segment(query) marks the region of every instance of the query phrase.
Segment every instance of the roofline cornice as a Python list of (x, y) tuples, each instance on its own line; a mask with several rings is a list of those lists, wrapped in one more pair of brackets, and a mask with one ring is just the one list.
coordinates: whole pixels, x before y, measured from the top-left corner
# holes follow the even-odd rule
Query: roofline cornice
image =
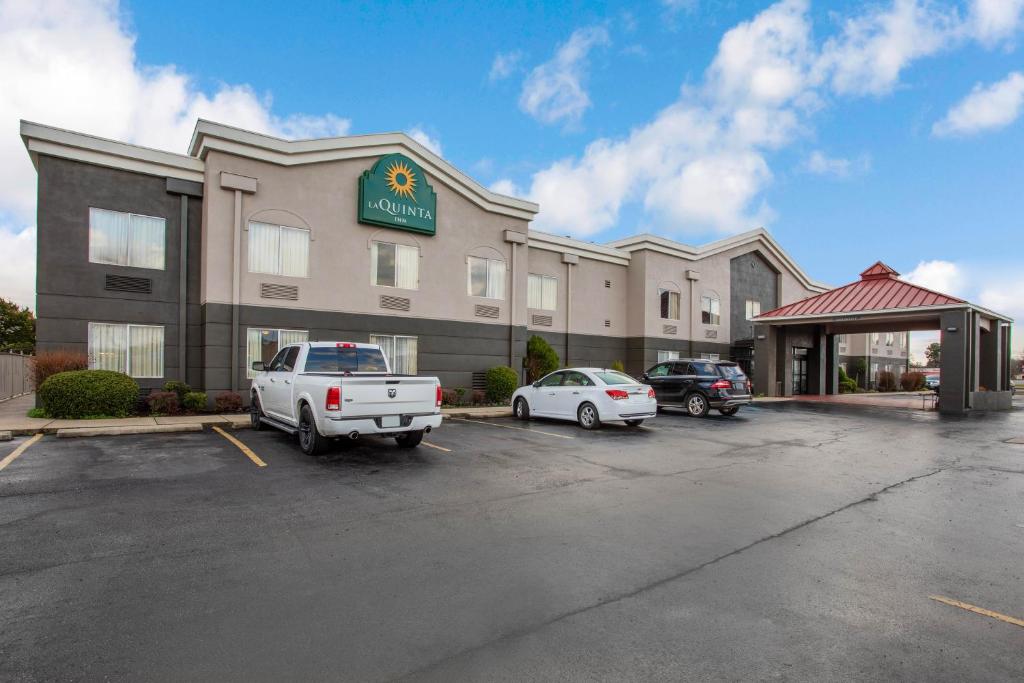
[(759, 316), (752, 318), (750, 322), (767, 324), (776, 323), (799, 323), (837, 319), (841, 322), (848, 320), (858, 320), (868, 318), (883, 318), (889, 316), (915, 314), (925, 315), (934, 312), (964, 309), (980, 313), (992, 319), (1013, 324), (1013, 319), (988, 309), (966, 302), (956, 303), (902, 308), (861, 311), (838, 312), (823, 314), (806, 314), (786, 316)]
[(528, 233), (528, 246), (555, 252), (574, 254), (581, 257), (621, 265), (628, 266), (631, 260), (631, 253), (615, 248), (566, 237), (558, 236), (531, 229)]

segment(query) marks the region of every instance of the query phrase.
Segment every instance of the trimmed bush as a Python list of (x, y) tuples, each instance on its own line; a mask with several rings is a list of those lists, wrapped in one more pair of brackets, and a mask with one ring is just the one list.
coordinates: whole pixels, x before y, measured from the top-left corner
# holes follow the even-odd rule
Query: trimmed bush
[(189, 392), (184, 395), (182, 402), (183, 407), (188, 411), (193, 412), (202, 412), (206, 410), (207, 406), (207, 394), (204, 392)]
[(538, 335), (532, 335), (528, 341), (527, 346), (527, 351), (524, 363), (527, 370), (527, 382), (532, 383), (557, 369), (560, 365), (559, 357), (547, 341)]
[(878, 391), (885, 392), (895, 391), (897, 387), (896, 379), (894, 373), (887, 371), (881, 371), (879, 373), (876, 387)]
[(516, 371), (510, 367), (504, 366), (497, 366), (489, 369), (486, 374), (486, 397), (489, 402), (500, 404), (507, 403), (518, 386), (518, 377)]
[(625, 373), (625, 368), (623, 363), (619, 360), (615, 360), (611, 365), (610, 369), (616, 371), (620, 372)]
[(471, 405), (484, 405), (487, 401), (487, 395), (485, 391), (479, 390), (473, 390), (471, 397)]
[(184, 403), (184, 396), (192, 391), (191, 387), (186, 383), (179, 381), (173, 380), (165, 383), (163, 389), (164, 392), (172, 392), (176, 394), (180, 403)]
[(88, 369), (88, 357), (83, 353), (71, 351), (58, 350), (42, 352), (33, 357), (32, 366), (34, 386), (38, 388), (51, 376), (57, 373)]
[(38, 389), (38, 397), (45, 412), (54, 418), (75, 419), (99, 416), (122, 417), (130, 415), (138, 402), (139, 394), (138, 384), (131, 378), (121, 373), (104, 370), (78, 370), (54, 374), (46, 379)]
[(224, 413), (241, 412), (243, 405), (243, 401), (241, 395), (233, 391), (223, 391), (218, 394), (215, 399), (215, 405), (217, 412)]
[(903, 374), (900, 379), (900, 383), (904, 391), (919, 391), (925, 389), (925, 376), (922, 372), (913, 371)]
[(178, 415), (181, 411), (181, 404), (178, 397), (178, 394), (173, 391), (159, 391), (153, 390), (146, 400), (150, 413), (154, 414), (171, 415)]

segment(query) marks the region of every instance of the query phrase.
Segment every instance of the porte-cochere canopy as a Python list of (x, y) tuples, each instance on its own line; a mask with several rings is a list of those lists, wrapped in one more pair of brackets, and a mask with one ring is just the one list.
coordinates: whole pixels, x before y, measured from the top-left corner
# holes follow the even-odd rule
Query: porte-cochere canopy
[(960, 413), (973, 408), (1009, 408), (1011, 404), (1009, 368), (1011, 319), (957, 297), (945, 294), (902, 280), (894, 269), (879, 261), (863, 271), (857, 281), (763, 313), (755, 318), (755, 349), (754, 382), (756, 389), (768, 395), (793, 395), (792, 368), (794, 354), (808, 359), (808, 386), (810, 393), (827, 394), (838, 393), (837, 335), (845, 334), (902, 331), (940, 330), (942, 336), (940, 412)]

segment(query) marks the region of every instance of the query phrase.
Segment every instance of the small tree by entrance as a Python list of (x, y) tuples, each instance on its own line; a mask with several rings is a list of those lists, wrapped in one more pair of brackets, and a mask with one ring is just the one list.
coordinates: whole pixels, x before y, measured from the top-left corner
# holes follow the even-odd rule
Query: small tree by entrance
[(547, 341), (538, 335), (534, 335), (527, 341), (527, 351), (524, 363), (527, 371), (527, 381), (531, 383), (552, 372), (558, 368), (560, 364), (558, 355)]
[(932, 342), (925, 348), (925, 354), (927, 361), (929, 367), (940, 367), (941, 344), (937, 342)]

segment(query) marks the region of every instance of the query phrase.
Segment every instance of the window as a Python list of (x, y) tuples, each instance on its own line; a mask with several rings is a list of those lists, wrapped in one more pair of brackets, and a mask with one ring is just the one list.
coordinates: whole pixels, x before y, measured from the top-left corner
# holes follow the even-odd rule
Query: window
[(871, 337), (871, 341), (873, 345), (878, 345), (880, 341), (880, 337), (879, 333), (872, 333)]
[(895, 339), (895, 335), (891, 332), (887, 332), (885, 339), (885, 344), (888, 346), (893, 346)]
[(594, 383), (585, 374), (578, 372), (566, 372), (561, 386), (594, 386)]
[(89, 208), (89, 262), (163, 270), (165, 266), (165, 222), (163, 218), (159, 218), (95, 208)]
[(387, 371), (383, 353), (377, 349), (365, 348), (328, 346), (330, 347), (312, 347), (308, 353), (304, 369), (305, 372), (346, 372), (383, 373)]
[(158, 326), (100, 323), (88, 323), (88, 351), (90, 368), (121, 372), (135, 378), (162, 378), (164, 374), (164, 327)]
[(746, 308), (746, 319), (749, 320), (760, 315), (761, 311), (761, 305), (760, 301), (752, 300), (746, 300), (745, 304)]
[(847, 335), (845, 334), (842, 334), (838, 335), (838, 343), (842, 345), (848, 344), (847, 343)]
[[(300, 330), (266, 329), (262, 328), (247, 328), (246, 348), (247, 352), (246, 361), (247, 378), (256, 377), (252, 367), (254, 362), (261, 361), (269, 368), (280, 350), (289, 345), (308, 341), (308, 331)], [(284, 355), (280, 360), (284, 363)]]
[(717, 376), (716, 366), (710, 362), (704, 362), (694, 361), (689, 364), (690, 371), (686, 374), (690, 374), (700, 376)]
[(604, 384), (613, 386), (618, 385), (628, 385), (637, 384), (637, 381), (633, 378), (623, 373), (609, 370), (609, 371), (596, 372), (595, 374)]
[(540, 380), (539, 385), (545, 387), (561, 386), (566, 373), (564, 372), (555, 372)]
[(714, 295), (703, 295), (701, 299), (702, 323), (709, 325), (720, 325), (720, 301), (718, 297)]
[(418, 275), (419, 251), (418, 247), (379, 242), (373, 242), (371, 250), (371, 283), (378, 286), (393, 287), (404, 289), (418, 289)]
[(658, 356), (657, 361), (660, 363), (671, 360), (678, 359), (679, 357), (679, 351), (658, 351)]
[(494, 260), (470, 256), (468, 260), (468, 292), (470, 296), (498, 299), (504, 299), (505, 279), (505, 262), (500, 260)]
[(309, 230), (254, 222), (249, 222), (248, 246), (249, 272), (294, 277), (309, 277), (309, 254), (310, 234)]
[(533, 274), (529, 274), (528, 279), (528, 308), (547, 310), (556, 310), (557, 284), (557, 278), (550, 276)]
[(660, 309), (660, 315), (661, 319), (680, 320), (680, 296), (679, 292), (663, 289), (659, 289)]
[(704, 360), (716, 361), (720, 361), (720, 354), (716, 353), (701, 353), (700, 358)]
[(416, 375), (417, 371), (417, 337), (409, 336), (375, 335), (370, 334), (370, 343), (379, 345), (390, 364), (391, 369), (394, 374)]

